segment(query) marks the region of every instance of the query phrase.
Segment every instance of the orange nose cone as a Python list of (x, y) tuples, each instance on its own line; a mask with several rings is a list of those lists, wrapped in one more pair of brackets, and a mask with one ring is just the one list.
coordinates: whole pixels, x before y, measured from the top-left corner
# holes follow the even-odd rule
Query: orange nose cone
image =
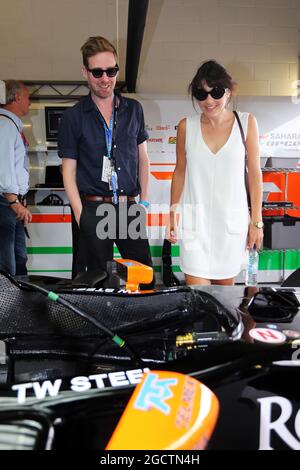
[(218, 418), (219, 406), (218, 400), (211, 390), (200, 382), (188, 376), (178, 373), (163, 371), (153, 371), (144, 374), (142, 382), (137, 386), (111, 438), (106, 448), (108, 450), (177, 450), (205, 449), (215, 427)]

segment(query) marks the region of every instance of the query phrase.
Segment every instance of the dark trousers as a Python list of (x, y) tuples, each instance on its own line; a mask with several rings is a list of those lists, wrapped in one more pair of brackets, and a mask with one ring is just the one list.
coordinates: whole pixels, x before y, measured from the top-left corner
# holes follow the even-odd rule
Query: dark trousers
[(71, 218), (72, 240), (72, 249), (73, 253), (72, 262), (72, 280), (80, 272), (86, 271), (86, 263), (84, 245), (83, 243), (79, 244), (80, 236), (80, 231), (77, 223), (72, 208), (71, 211)]
[[(84, 251), (86, 264), (88, 270), (106, 270), (106, 263), (113, 259), (113, 247), (115, 243), (118, 248), (122, 258), (131, 259), (152, 267), (152, 261), (149, 243), (146, 232), (146, 212), (144, 207), (133, 202), (125, 203), (121, 203), (115, 207), (112, 203), (101, 203), (90, 201), (84, 203), (80, 223), (79, 251)], [(152, 289), (154, 282), (147, 287)]]
[(15, 214), (4, 197), (0, 195), (0, 269), (4, 270), (12, 275), (27, 275), (27, 270), (26, 266), (27, 258), (24, 227), (22, 222), (18, 221)]

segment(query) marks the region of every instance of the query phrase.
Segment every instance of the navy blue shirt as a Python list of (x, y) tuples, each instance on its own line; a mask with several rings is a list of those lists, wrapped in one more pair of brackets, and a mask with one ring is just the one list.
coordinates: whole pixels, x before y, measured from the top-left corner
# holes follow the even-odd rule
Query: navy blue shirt
[[(100, 112), (89, 94), (75, 105), (64, 112), (60, 123), (58, 135), (58, 156), (77, 160), (77, 185), (80, 193), (104, 196), (112, 196), (112, 192), (107, 183), (101, 181), (102, 174), (103, 156), (107, 155), (107, 151), (104, 126)], [(140, 192), (140, 187), (138, 179), (138, 145), (148, 139), (148, 134), (145, 128), (143, 109), (139, 102), (133, 99), (117, 96), (120, 100), (117, 115), (117, 124), (114, 137), (115, 143), (114, 155), (118, 177), (119, 195), (137, 196)]]

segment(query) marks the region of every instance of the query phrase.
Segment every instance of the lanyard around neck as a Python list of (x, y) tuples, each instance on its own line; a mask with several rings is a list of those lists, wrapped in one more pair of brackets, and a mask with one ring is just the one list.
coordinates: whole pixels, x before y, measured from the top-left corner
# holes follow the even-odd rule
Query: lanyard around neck
[(107, 150), (107, 155), (109, 159), (113, 161), (114, 160), (113, 156), (113, 152), (115, 144), (115, 138), (117, 123), (117, 118), (118, 108), (116, 100), (116, 98), (114, 98), (114, 105), (112, 114), (110, 118), (109, 127), (107, 124), (102, 114), (100, 113), (101, 118), (103, 125), (105, 133), (106, 144)]
[(113, 155), (115, 147), (115, 139), (117, 123), (117, 117), (118, 109), (117, 100), (114, 96), (114, 105), (112, 114), (110, 118), (109, 127), (101, 113), (100, 114), (102, 120), (105, 133), (106, 144), (107, 150), (107, 157), (109, 158), (111, 166), (110, 179), (109, 183), (111, 188), (113, 192), (113, 203), (117, 205), (118, 203), (118, 176), (115, 167), (115, 162), (116, 163), (114, 155)]

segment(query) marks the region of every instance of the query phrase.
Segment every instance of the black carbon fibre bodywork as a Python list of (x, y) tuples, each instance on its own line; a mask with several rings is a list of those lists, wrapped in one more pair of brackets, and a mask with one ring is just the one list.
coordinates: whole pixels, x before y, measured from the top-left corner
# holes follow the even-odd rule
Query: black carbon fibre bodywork
[[(126, 340), (130, 346), (128, 350), (116, 346), (107, 335), (88, 321), (31, 289), (21, 280), (0, 276), (0, 448), (16, 448), (16, 434), (19, 448), (49, 449), (104, 449), (107, 442), (131, 394), (137, 378), (145, 368), (175, 371), (190, 375), (204, 383), (214, 391), (220, 401), (220, 416), (208, 449), (292, 449), (300, 447), (300, 395), (298, 386), (300, 375), (300, 341), (300, 315), (297, 289), (282, 289), (268, 290), (254, 288), (210, 286), (197, 289), (173, 288), (146, 294), (132, 294), (106, 289), (69, 289), (59, 288), (61, 297), (71, 302), (90, 316), (97, 319)], [(258, 327), (266, 327), (272, 331), (285, 331), (285, 341), (278, 345), (255, 341), (248, 332)]]

